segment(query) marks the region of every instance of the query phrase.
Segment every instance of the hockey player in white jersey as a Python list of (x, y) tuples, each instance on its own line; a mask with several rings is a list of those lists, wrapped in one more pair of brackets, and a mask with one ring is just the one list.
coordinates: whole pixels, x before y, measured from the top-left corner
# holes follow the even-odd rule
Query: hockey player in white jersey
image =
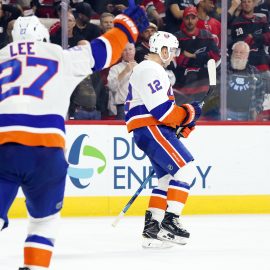
[(64, 123), (71, 95), (76, 85), (91, 73), (110, 66), (118, 60), (128, 41), (135, 42), (139, 33), (147, 28), (148, 21), (143, 10), (133, 4), (114, 20), (114, 28), (86, 45), (64, 50), (60, 46), (48, 43), (49, 39), (48, 31), (35, 16), (27, 17), (19, 17), (16, 21), (12, 32), (13, 42), (0, 51), (0, 231), (8, 226), (8, 211), (13, 202), (20, 186), (25, 195), (29, 219), (28, 233), (24, 246), (24, 265), (21, 270), (35, 270), (48, 269), (50, 264), (58, 225), (59, 212), (62, 207), (67, 169), (68, 165), (64, 157), (65, 139), (65, 128)]
[(188, 197), (191, 181), (194, 177), (194, 166), (192, 165), (193, 157), (183, 144), (175, 135), (176, 127), (182, 126), (181, 135), (186, 138), (194, 128), (197, 120), (200, 117), (201, 109), (198, 103), (186, 104), (179, 106), (175, 105), (173, 91), (168, 76), (164, 69), (173, 59), (179, 53), (177, 37), (169, 33), (160, 31), (152, 36), (149, 41), (150, 49), (150, 53), (147, 59), (135, 67), (130, 78), (129, 93), (125, 104), (126, 114), (126, 124), (129, 132), (133, 131), (135, 142), (140, 149), (146, 153), (150, 160), (154, 170), (158, 178), (158, 186), (153, 189), (150, 199), (148, 209), (145, 216), (145, 224), (143, 232), (143, 247), (148, 248), (165, 248), (169, 246), (168, 242), (179, 244), (185, 244), (190, 234), (180, 224), (179, 218)]

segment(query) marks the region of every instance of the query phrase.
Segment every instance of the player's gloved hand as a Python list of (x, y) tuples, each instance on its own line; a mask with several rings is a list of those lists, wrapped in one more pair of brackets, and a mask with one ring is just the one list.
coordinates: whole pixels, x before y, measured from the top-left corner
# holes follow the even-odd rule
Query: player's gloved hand
[(114, 26), (121, 29), (124, 33), (125, 32), (128, 38), (129, 42), (134, 43), (135, 43), (138, 37), (139, 33), (139, 32), (143, 32), (149, 25), (149, 21), (148, 21), (146, 13), (142, 8), (135, 4), (134, 0), (129, 0), (129, 6), (128, 8), (124, 10), (123, 14), (120, 14), (114, 18)]
[(145, 11), (143, 8), (135, 4), (134, 0), (129, 0), (129, 6), (123, 13), (128, 16), (133, 20), (137, 27), (140, 33), (146, 30), (146, 29), (149, 25), (149, 23), (146, 12)]
[(176, 135), (178, 139), (181, 138), (187, 138), (191, 132), (195, 129), (195, 122), (192, 123), (192, 124), (182, 127), (177, 127), (176, 130)]
[(202, 112), (201, 105), (201, 104), (195, 101), (190, 104), (184, 104), (181, 106), (186, 112), (186, 116), (180, 125), (182, 127), (191, 126), (189, 127), (195, 126), (195, 123), (199, 118)]

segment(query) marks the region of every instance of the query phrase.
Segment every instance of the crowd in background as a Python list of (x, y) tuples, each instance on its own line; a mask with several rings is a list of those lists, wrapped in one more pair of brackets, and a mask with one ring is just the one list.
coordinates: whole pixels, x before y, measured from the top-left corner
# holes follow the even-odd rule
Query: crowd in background
[[(174, 90), (175, 98), (178, 105), (195, 100), (201, 100), (208, 90), (209, 80), (208, 81), (207, 63), (210, 58), (216, 60), (218, 82), (220, 82), (221, 40), (221, 28), (225, 29), (228, 35), (227, 44), (227, 51), (226, 120), (270, 120), (270, 59), (269, 55), (270, 35), (270, 0), (228, 0), (227, 26), (221, 25), (221, 14), (222, 4), (220, 0), (141, 0), (136, 2), (144, 7), (150, 22), (149, 26), (141, 35), (137, 43), (133, 44), (128, 43), (119, 61), (115, 66), (89, 76), (75, 88), (70, 103), (68, 118), (78, 120), (125, 119), (124, 105), (128, 90), (128, 81), (134, 67), (146, 58), (149, 51), (149, 39), (152, 34), (159, 30), (173, 33), (179, 41), (181, 53), (166, 70)], [(76, 46), (80, 40), (92, 40), (113, 27), (113, 18), (127, 8), (128, 0), (74, 0), (69, 2), (68, 17), (68, 47)], [(20, 16), (26, 16), (37, 15), (49, 29), (51, 42), (61, 45), (62, 41), (61, 20), (61, 1), (52, 0), (0, 0), (0, 49), (11, 42), (11, 32), (14, 20)], [(220, 84), (218, 83), (215, 93), (209, 98), (204, 106), (202, 120), (220, 120)]]

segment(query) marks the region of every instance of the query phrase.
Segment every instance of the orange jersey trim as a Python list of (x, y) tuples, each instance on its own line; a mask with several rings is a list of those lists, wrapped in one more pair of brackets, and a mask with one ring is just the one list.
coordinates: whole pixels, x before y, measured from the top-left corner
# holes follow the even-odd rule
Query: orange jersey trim
[(25, 247), (24, 250), (24, 263), (25, 265), (36, 266), (44, 267), (48, 268), (49, 267), (52, 254), (52, 252), (48, 250), (30, 247)]
[(0, 144), (9, 143), (16, 143), (29, 146), (38, 146), (53, 147), (57, 147), (64, 148), (65, 146), (65, 140), (61, 135), (52, 133), (33, 133), (22, 131), (9, 131), (7, 132), (1, 132), (0, 135)]
[(157, 119), (152, 116), (148, 116), (150, 117), (139, 118), (131, 120), (127, 125), (128, 132), (130, 132), (135, 129), (138, 128), (146, 126), (161, 125), (163, 124), (157, 120)]
[(161, 121), (159, 121), (155, 118), (152, 116), (145, 117), (141, 118), (137, 118), (132, 120), (126, 124), (127, 126), (128, 132), (130, 132), (135, 129), (141, 127), (148, 126), (165, 125), (174, 128), (176, 128), (176, 126), (179, 126), (186, 116), (186, 111), (182, 108), (176, 105), (174, 105), (174, 107), (171, 113)]

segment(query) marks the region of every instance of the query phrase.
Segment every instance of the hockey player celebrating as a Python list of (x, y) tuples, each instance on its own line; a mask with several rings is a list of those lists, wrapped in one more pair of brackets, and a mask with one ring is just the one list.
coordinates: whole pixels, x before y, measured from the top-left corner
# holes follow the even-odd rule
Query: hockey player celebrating
[(114, 28), (86, 45), (64, 50), (58, 45), (48, 43), (49, 39), (48, 31), (35, 16), (25, 17), (19, 17), (16, 21), (12, 32), (13, 42), (9, 44), (0, 51), (0, 231), (8, 226), (8, 220), (7, 213), (17, 194), (20, 186), (26, 198), (26, 204), (29, 215), (29, 222), (28, 233), (24, 246), (24, 266), (20, 270), (40, 270), (49, 268), (58, 225), (59, 212), (62, 207), (67, 169), (68, 165), (64, 157), (65, 137), (65, 129), (64, 122), (69, 103), (70, 97), (76, 85), (92, 72), (108, 67), (118, 60), (128, 41), (135, 42), (139, 33), (147, 28), (148, 21), (143, 10), (134, 4), (114, 19)]
[(142, 62), (134, 68), (133, 73), (130, 78), (129, 93), (126, 102), (126, 124), (129, 132), (133, 131), (134, 140), (137, 145), (149, 158), (152, 164), (154, 170), (158, 178), (158, 186), (153, 189), (150, 199), (148, 209), (145, 216), (145, 224), (143, 232), (143, 247), (150, 248), (165, 248), (169, 246), (168, 242), (179, 244), (185, 244), (190, 234), (181, 225), (179, 218), (188, 197), (191, 181), (195, 172), (192, 165), (193, 157), (185, 147), (181, 141), (176, 137), (175, 130), (177, 126), (183, 127), (181, 133), (183, 137), (187, 137), (194, 128), (197, 120), (201, 113), (201, 109), (198, 103), (186, 104), (179, 106), (175, 105), (173, 91), (168, 76), (164, 68), (169, 65), (173, 58), (179, 54), (178, 41), (176, 37), (170, 33), (159, 31), (154, 34), (150, 39), (149, 43), (150, 47), (150, 53), (147, 60)]

